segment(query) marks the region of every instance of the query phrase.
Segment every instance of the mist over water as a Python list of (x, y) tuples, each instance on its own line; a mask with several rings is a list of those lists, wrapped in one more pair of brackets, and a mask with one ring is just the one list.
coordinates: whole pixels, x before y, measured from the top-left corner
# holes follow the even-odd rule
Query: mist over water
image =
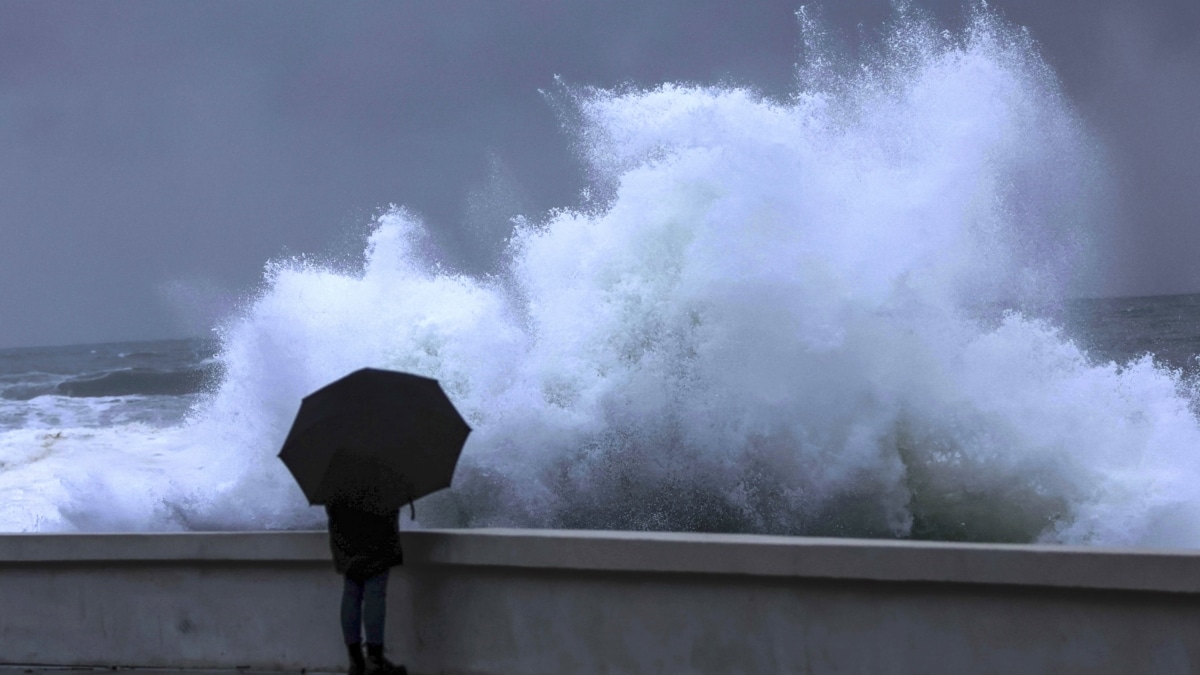
[(1102, 156), (1025, 34), (979, 9), (962, 34), (948, 34), (902, 8), (885, 43), (862, 63), (840, 59), (816, 20), (800, 15), (806, 62), (788, 101), (767, 100), (746, 89), (674, 85), (617, 91), (568, 89), (580, 125), (574, 130), (595, 182), (581, 206), (518, 220), (497, 273), (479, 278), (442, 269), (419, 219), (399, 207), (380, 215), (360, 270), (288, 260), (269, 264), (260, 295), (221, 329), (222, 380), (182, 424), (162, 428), (130, 424), (50, 435), (42, 428), (5, 432), (4, 446), (35, 448), (0, 471), (0, 527), (7, 529), (237, 529), (321, 526), (324, 513), (309, 508), (276, 454), (304, 394), (362, 365), (393, 368), (437, 378), (474, 428), (452, 488), (418, 504), (420, 525), (655, 529), (1170, 546), (1200, 546), (1196, 398), (1182, 376), (1145, 357), (1121, 365), (1094, 360), (1039, 309), (1075, 293), (1090, 274), (1105, 185)]

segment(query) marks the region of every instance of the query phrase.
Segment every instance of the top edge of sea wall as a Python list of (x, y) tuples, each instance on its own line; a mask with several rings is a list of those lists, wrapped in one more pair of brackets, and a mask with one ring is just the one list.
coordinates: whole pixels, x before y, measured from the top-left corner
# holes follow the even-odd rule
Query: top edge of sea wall
[[(829, 579), (852, 581), (909, 582), (1093, 589), (1200, 594), (1200, 550), (1108, 549), (1046, 545), (980, 544), (886, 540), (786, 537), (736, 534), (498, 529), (403, 531), (406, 567), (475, 567), (574, 572)], [(224, 563), (329, 564), (327, 534), (322, 531), (267, 531), (259, 532), (28, 534), (0, 534), (0, 569), (10, 566), (171, 563)]]

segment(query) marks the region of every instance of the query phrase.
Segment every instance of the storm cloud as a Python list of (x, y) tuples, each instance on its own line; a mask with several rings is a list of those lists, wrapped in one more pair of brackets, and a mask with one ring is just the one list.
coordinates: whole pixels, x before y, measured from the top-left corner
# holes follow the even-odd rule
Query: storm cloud
[[(300, 254), (353, 262), (374, 212), (392, 203), (405, 205), (426, 220), (447, 265), (468, 272), (488, 271), (512, 216), (576, 204), (587, 181), (555, 101), (563, 86), (650, 86), (669, 81), (744, 85), (778, 98), (794, 90), (799, 51), (798, 2), (731, 3), (718, 0), (515, 2), (456, 0), (449, 2), (158, 2), (127, 0), (107, 2), (10, 0), (0, 5), (0, 347), (199, 335), (254, 291), (266, 260)], [(1200, 125), (1200, 6), (1189, 0), (995, 1), (991, 5), (1012, 22), (1028, 27), (1080, 114), (1104, 145), (1115, 182), (1113, 234), (1107, 238), (1098, 294), (1200, 292), (1200, 168)], [(817, 7), (850, 52), (870, 43), (893, 12), (887, 0), (856, 0)], [(952, 28), (964, 19), (962, 1), (913, 2)]]

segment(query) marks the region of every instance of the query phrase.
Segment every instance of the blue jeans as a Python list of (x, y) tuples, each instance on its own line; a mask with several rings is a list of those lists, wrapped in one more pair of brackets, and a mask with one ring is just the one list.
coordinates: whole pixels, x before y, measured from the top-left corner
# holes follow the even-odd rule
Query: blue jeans
[(347, 645), (361, 642), (360, 625), (365, 634), (367, 644), (383, 644), (384, 640), (387, 582), (390, 573), (386, 570), (360, 583), (345, 576), (341, 610), (341, 620), (344, 639)]

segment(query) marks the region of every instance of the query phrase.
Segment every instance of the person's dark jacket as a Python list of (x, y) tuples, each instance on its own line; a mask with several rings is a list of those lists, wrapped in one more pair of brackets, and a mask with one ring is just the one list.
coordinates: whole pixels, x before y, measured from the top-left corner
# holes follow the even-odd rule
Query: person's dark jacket
[(394, 566), (402, 564), (403, 558), (399, 534), (399, 509), (378, 514), (347, 504), (333, 504), (325, 506), (329, 522), (330, 544), (336, 571), (354, 580), (361, 582)]

